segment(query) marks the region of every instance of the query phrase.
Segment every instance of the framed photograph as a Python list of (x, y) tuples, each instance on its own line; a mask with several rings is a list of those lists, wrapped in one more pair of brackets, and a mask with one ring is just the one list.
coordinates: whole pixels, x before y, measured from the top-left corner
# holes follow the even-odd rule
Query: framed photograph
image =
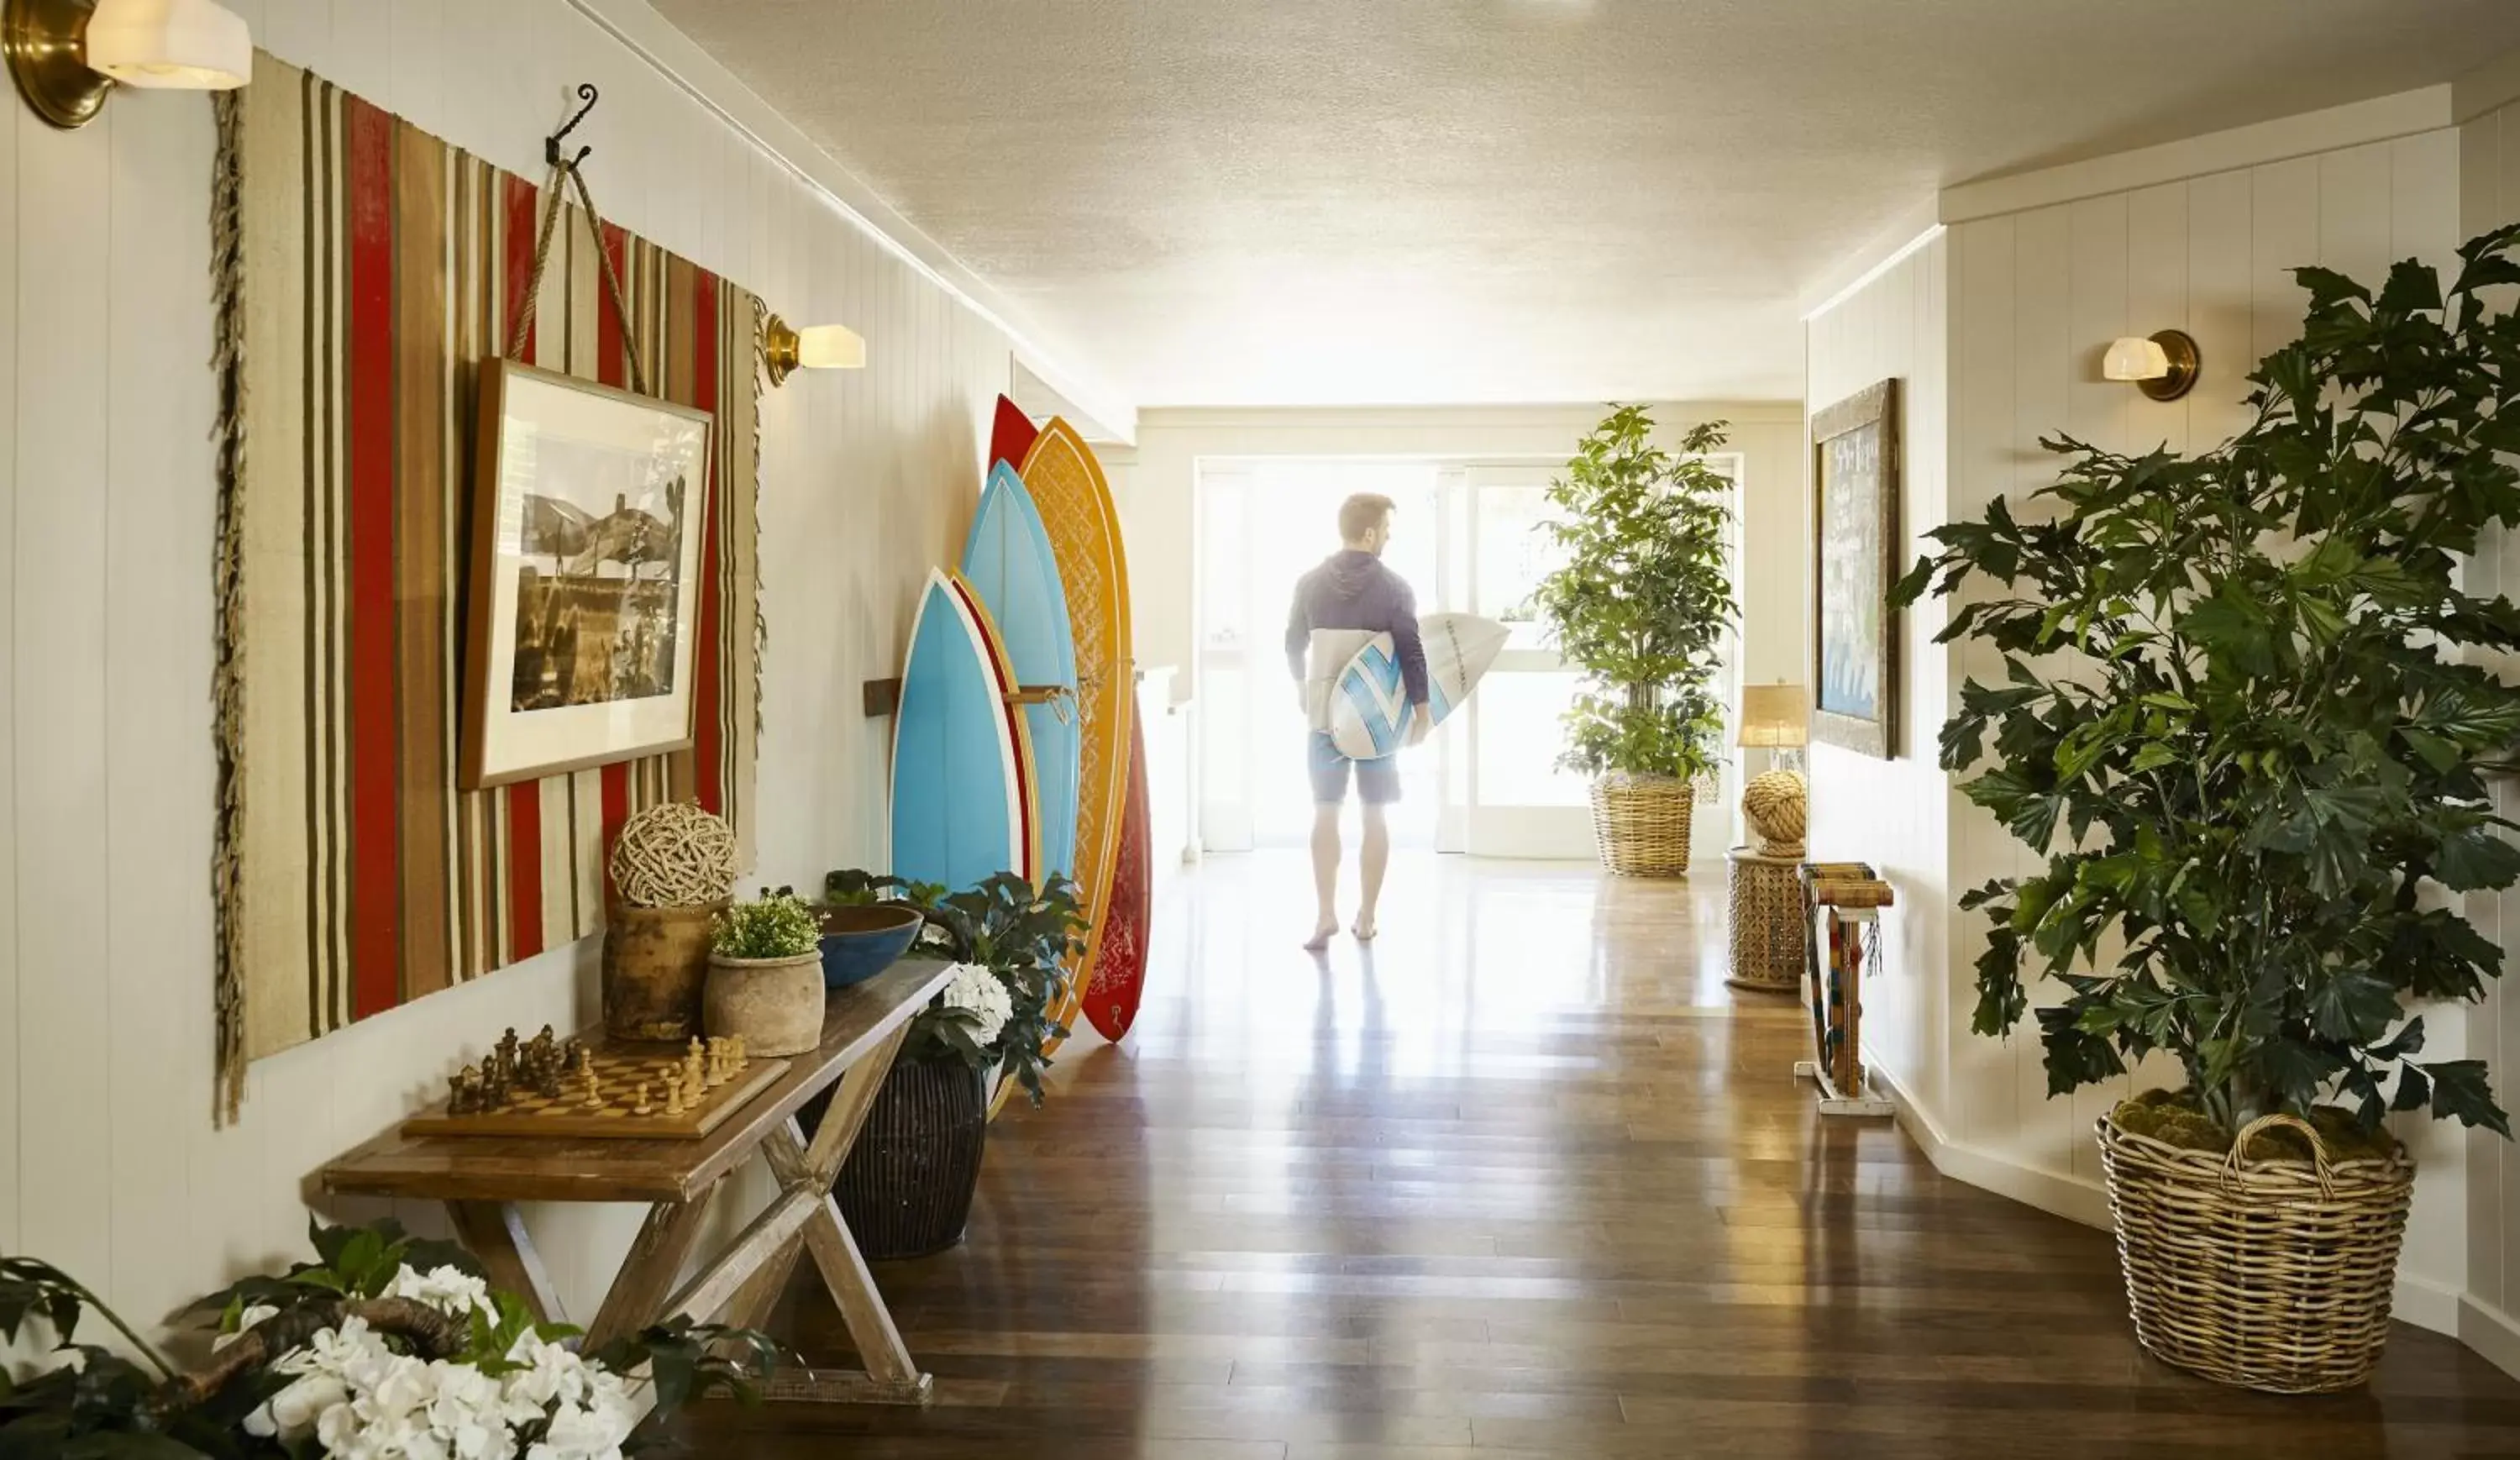
[(1886, 759), (1894, 756), (1899, 664), (1888, 592), (1898, 576), (1900, 445), (1897, 379), (1873, 385), (1813, 416), (1815, 537), (1814, 698), (1813, 736), (1822, 742)]
[(482, 364), (475, 477), (463, 785), (473, 790), (681, 749), (693, 743), (694, 668), (711, 416), (704, 412), (495, 358)]

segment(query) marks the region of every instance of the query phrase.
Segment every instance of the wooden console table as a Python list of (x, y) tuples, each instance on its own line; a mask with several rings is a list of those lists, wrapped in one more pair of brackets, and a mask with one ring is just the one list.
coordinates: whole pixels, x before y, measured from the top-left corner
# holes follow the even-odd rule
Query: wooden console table
[[(543, 1321), (566, 1321), (518, 1212), (522, 1202), (647, 1203), (651, 1210), (586, 1333), (592, 1348), (676, 1313), (758, 1328), (768, 1315), (802, 1254), (809, 1251), (867, 1366), (863, 1373), (811, 1373), (801, 1382), (783, 1374), (771, 1390), (773, 1397), (923, 1403), (932, 1381), (915, 1366), (830, 1192), (914, 1017), (949, 979), (946, 963), (915, 958), (830, 997), (819, 1048), (791, 1059), (788, 1072), (708, 1135), (692, 1141), (383, 1135), (325, 1167), (321, 1185), (330, 1193), (443, 1202), (459, 1234), (500, 1287), (523, 1296)], [(705, 1226), (708, 1198), (733, 1171), (757, 1153), (780, 1183), (780, 1197), (690, 1279), (675, 1286)], [(836, 1083), (838, 1089), (809, 1145), (795, 1116), (809, 1099)]]

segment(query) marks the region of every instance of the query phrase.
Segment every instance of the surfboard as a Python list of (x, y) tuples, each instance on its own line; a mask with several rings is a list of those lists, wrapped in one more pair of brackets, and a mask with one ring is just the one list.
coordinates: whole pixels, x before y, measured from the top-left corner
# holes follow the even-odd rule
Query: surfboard
[(1124, 803), (1135, 691), (1128, 576), (1118, 514), (1098, 461), (1073, 425), (1054, 416), (1027, 450), (1019, 475), (1043, 521), (1057, 563), (1074, 645), (1079, 740), (1078, 790), (1072, 872), (1089, 924), (1084, 948), (1069, 964), (1069, 988), (1055, 1022), (1071, 1024), (1104, 932)]
[[(1001, 460), (989, 473), (963, 551), (961, 575), (976, 591), (996, 628), (1026, 703), (1021, 707), (1033, 749), (1036, 820), (1039, 824), (1043, 872), (1073, 874), (1080, 728), (1074, 701), (1077, 679), (1074, 646), (1055, 555), (1037, 509), (1013, 468)], [(1046, 690), (1056, 698), (1035, 701)]]
[[(1375, 635), (1354, 654), (1335, 681), (1330, 698), (1330, 736), (1338, 751), (1354, 759), (1374, 759), (1393, 753), (1408, 743), (1417, 707), (1408, 703), (1392, 636), (1384, 633)], [(1507, 644), (1510, 631), (1501, 622), (1467, 614), (1440, 613), (1423, 616), (1418, 622), (1427, 665), (1429, 724), (1440, 724), (1462, 705)]]
[(892, 744), (892, 869), (897, 876), (962, 890), (1003, 870), (1038, 878), (1040, 839), (1032, 808), (1032, 752), (1025, 716), (1007, 699), (1015, 687), (1014, 675), (979, 598), (960, 576), (932, 570), (912, 628)]
[(1020, 467), (1038, 434), (1038, 430), (1027, 416), (1007, 396), (999, 395), (992, 428), (989, 460), (992, 466), (1002, 462), (1012, 467)]
[(1148, 962), (1152, 873), (1148, 775), (1143, 721), (1132, 719), (1129, 779), (1104, 930), (1083, 999), (1083, 1011), (1095, 1029), (1115, 1043), (1125, 1035), (1139, 1013)]

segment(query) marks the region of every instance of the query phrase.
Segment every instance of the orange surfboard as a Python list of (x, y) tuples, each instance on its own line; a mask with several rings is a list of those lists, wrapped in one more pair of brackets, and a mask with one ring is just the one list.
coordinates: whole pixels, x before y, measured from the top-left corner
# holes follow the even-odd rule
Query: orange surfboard
[(1125, 1035), (1139, 1013), (1148, 962), (1152, 882), (1148, 774), (1142, 719), (1132, 724), (1128, 790), (1102, 935), (1083, 998), (1084, 1013), (1095, 1029), (1114, 1043)]
[[(1127, 569), (1117, 508), (1096, 456), (1072, 425), (1054, 416), (1028, 448), (1018, 473), (1042, 519), (1058, 569), (1074, 640), (1080, 739), (1074, 875), (1089, 923), (1084, 949), (1069, 965), (1069, 991), (1056, 1022), (1071, 1024), (1104, 935), (1126, 801), (1136, 689)], [(1006, 1081), (998, 1094), (1001, 1105), (1012, 1084)]]

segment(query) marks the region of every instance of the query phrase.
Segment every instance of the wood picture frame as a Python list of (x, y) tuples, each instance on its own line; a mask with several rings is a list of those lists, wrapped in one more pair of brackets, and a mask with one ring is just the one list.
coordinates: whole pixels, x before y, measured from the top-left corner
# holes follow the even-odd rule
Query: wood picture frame
[(501, 358), (481, 364), (473, 483), (462, 785), (470, 791), (690, 748), (694, 744), (695, 673), (713, 414)]
[(1902, 443), (1899, 431), (1899, 381), (1892, 377), (1812, 415), (1813, 541), (1811, 683), (1813, 687), (1813, 739), (1882, 759), (1896, 757), (1900, 669), (1896, 617), (1887, 596), (1899, 573)]

